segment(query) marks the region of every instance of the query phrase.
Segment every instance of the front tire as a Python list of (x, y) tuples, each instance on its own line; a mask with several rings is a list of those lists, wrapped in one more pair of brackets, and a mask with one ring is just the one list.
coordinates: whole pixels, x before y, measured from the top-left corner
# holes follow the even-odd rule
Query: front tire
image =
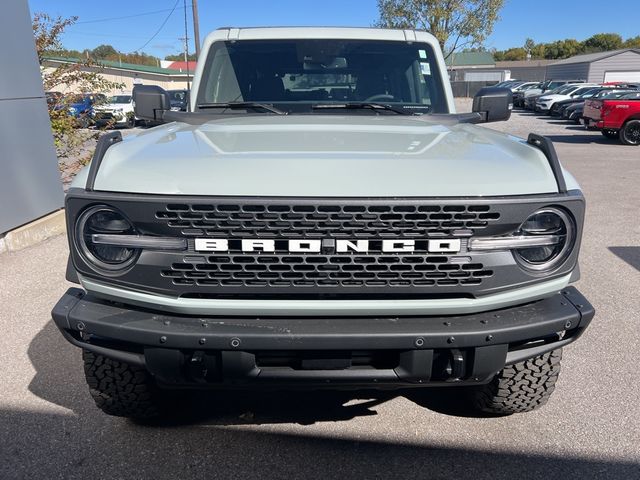
[(560, 372), (560, 363), (563, 349), (559, 349), (506, 367), (496, 375), (490, 383), (471, 388), (469, 394), (473, 410), (480, 412), (501, 415), (528, 412), (546, 404), (553, 391)]
[(143, 368), (117, 361), (83, 349), (84, 373), (92, 396), (98, 408), (108, 415), (141, 419), (148, 419), (158, 417), (167, 409), (167, 397), (155, 384), (147, 371)]
[(621, 142), (626, 145), (631, 145), (636, 146), (640, 145), (640, 120), (628, 120), (624, 125), (620, 131), (619, 136)]

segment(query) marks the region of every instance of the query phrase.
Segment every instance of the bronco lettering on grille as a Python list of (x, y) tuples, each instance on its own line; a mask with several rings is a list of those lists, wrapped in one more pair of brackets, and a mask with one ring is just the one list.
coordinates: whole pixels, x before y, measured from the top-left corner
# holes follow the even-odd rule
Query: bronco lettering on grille
[(269, 252), (284, 251), (292, 253), (351, 253), (367, 253), (371, 252), (400, 253), (425, 252), (432, 253), (458, 253), (462, 247), (460, 239), (451, 238), (433, 239), (387, 239), (379, 240), (361, 239), (355, 240), (335, 239), (290, 239), (286, 240), (274, 239), (237, 239), (215, 238), (195, 238), (195, 250), (199, 252)]

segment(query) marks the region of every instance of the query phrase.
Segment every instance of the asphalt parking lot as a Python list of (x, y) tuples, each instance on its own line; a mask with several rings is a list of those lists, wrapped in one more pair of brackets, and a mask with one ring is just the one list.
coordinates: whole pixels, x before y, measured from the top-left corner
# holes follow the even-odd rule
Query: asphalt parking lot
[(58, 237), (21, 252), (0, 255), (0, 479), (29, 478), (462, 478), (625, 478), (640, 478), (640, 372), (638, 368), (640, 295), (640, 223), (637, 216), (640, 205), (640, 148), (623, 146), (598, 134), (529, 113), (515, 113), (511, 120), (491, 127), (524, 137), (531, 131), (551, 136), (562, 161), (582, 185), (589, 204), (581, 257), (582, 279), (577, 286), (597, 308), (596, 318), (581, 340), (565, 349), (559, 384), (549, 404), (536, 412), (500, 418), (466, 418), (454, 402), (441, 402), (430, 390), (392, 392), (235, 394), (223, 400), (215, 395), (193, 395), (183, 414), (163, 424), (143, 425), (102, 414), (93, 404), (84, 381), (79, 350), (64, 341), (49, 318), (50, 309), (69, 285), (63, 280), (67, 256), (66, 238)]

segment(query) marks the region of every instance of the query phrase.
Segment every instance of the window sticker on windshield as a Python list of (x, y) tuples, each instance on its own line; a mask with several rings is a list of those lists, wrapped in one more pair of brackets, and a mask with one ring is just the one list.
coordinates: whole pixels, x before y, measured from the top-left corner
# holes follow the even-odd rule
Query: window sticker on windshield
[(421, 73), (424, 75), (431, 75), (430, 64), (427, 62), (420, 62)]
[(421, 50), (423, 49), (419, 50), (419, 57), (423, 59), (426, 59), (427, 57), (426, 50)]

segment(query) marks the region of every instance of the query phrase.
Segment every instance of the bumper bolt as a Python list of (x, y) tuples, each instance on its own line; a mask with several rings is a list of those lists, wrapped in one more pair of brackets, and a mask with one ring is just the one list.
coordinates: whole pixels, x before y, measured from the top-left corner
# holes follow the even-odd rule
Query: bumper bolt
[(201, 338), (200, 340), (199, 338), (199, 343), (200, 345), (204, 345), (206, 343), (206, 339), (205, 338)]
[(85, 324), (82, 322), (78, 322), (76, 326), (79, 331), (81, 331), (85, 330)]
[(167, 337), (165, 336), (161, 336), (159, 340), (161, 344), (162, 343), (165, 343), (167, 341)]
[(234, 348), (236, 348), (240, 346), (241, 342), (239, 338), (232, 338), (230, 341), (230, 346)]
[(415, 340), (415, 346), (420, 347), (422, 347), (424, 344), (424, 339), (421, 337), (420, 337)]
[(493, 337), (493, 335), (487, 335), (486, 337), (486, 341), (488, 342), (492, 341)]
[(480, 321), (481, 322), (479, 323), (486, 324), (489, 322), (485, 319), (484, 319)]
[(572, 325), (573, 324), (569, 321), (565, 323), (565, 328), (567, 329), (571, 327)]
[(451, 326), (451, 322), (447, 321), (446, 320), (443, 324), (446, 326)]
[(166, 326), (170, 325), (170, 321), (168, 320), (166, 320), (163, 322)]
[(447, 343), (451, 344), (455, 342), (455, 337), (452, 336), (447, 339)]

